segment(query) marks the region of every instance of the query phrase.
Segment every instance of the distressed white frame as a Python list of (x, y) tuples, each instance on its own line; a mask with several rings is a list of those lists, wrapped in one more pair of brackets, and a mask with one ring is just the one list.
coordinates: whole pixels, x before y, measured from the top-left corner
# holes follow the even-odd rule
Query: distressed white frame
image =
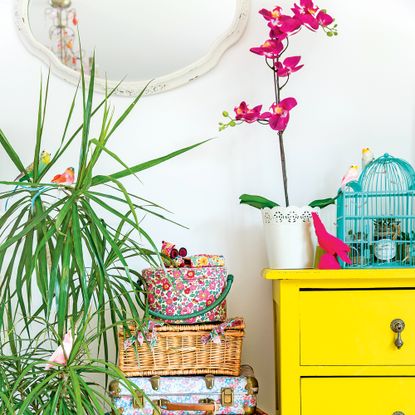
[[(228, 30), (222, 37), (218, 39), (205, 56), (191, 64), (179, 70), (164, 76), (158, 77), (151, 81), (145, 92), (146, 95), (162, 92), (178, 87), (196, 79), (209, 71), (215, 67), (226, 50), (238, 41), (244, 32), (248, 19), (250, 0), (237, 0), (235, 16), (232, 24)], [(18, 31), (23, 42), (29, 51), (43, 61), (46, 65), (50, 66), (52, 72), (65, 80), (74, 84), (78, 84), (80, 76), (79, 72), (64, 65), (55, 55), (52, 51), (35, 39), (31, 31), (28, 16), (28, 8), (30, 0), (15, 0), (15, 19)], [(144, 80), (142, 81), (125, 81), (116, 89), (117, 95), (132, 96), (138, 95), (148, 83), (151, 80)], [(102, 78), (96, 78), (95, 85), (98, 92), (105, 92), (106, 81)], [(115, 88), (119, 81), (107, 80), (108, 90)]]

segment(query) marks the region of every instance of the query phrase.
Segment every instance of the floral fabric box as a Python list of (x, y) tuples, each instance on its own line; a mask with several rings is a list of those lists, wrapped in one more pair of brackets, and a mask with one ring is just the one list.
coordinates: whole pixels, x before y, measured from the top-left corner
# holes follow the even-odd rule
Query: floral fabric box
[[(169, 316), (182, 315), (187, 315), (206, 308), (214, 303), (224, 290), (226, 286), (227, 276), (226, 268), (222, 266), (205, 266), (207, 267), (187, 268), (145, 269), (142, 274), (147, 286), (149, 308), (153, 311)], [(212, 310), (199, 316), (184, 320), (169, 320), (170, 323), (185, 323), (189, 324), (205, 322), (221, 322), (226, 320), (226, 301), (224, 301)]]

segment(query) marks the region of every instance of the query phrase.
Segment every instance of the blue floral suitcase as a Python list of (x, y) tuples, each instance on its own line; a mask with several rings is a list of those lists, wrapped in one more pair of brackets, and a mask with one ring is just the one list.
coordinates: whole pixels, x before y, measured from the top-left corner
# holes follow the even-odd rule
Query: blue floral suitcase
[(250, 366), (244, 365), (241, 369), (241, 375), (237, 377), (208, 375), (204, 376), (171, 376), (135, 377), (129, 379), (145, 394), (139, 395), (140, 399), (132, 399), (131, 395), (118, 381), (113, 381), (110, 385), (110, 394), (114, 405), (122, 415), (151, 415), (159, 413), (163, 415), (236, 414), (252, 415), (256, 413), (258, 383)]

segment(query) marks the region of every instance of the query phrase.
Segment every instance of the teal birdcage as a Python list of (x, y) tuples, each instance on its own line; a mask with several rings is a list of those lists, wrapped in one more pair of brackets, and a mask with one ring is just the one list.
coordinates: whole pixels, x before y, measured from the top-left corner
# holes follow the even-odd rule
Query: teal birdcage
[(415, 171), (408, 162), (386, 154), (369, 163), (361, 174), (358, 180), (350, 182), (339, 193), (337, 208), (337, 236), (350, 246), (351, 265), (343, 264), (343, 267), (368, 268), (403, 267), (410, 267), (415, 266)]

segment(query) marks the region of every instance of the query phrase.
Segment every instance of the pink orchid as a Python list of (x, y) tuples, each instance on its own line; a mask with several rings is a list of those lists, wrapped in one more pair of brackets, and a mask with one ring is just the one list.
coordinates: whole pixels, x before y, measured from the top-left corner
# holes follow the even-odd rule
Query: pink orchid
[(246, 103), (245, 101), (244, 101), (240, 103), (239, 107), (235, 107), (234, 109), (236, 116), (236, 120), (239, 120), (244, 121), (248, 123), (252, 123), (256, 121), (260, 118), (261, 113), (262, 105), (255, 106), (254, 108), (250, 109)]
[(287, 38), (288, 37), (288, 33), (287, 32), (283, 32), (280, 27), (277, 26), (270, 22), (269, 24), (268, 22), (268, 27), (270, 28), (269, 37), (277, 41), (281, 41)]
[(277, 6), (271, 11), (264, 8), (260, 10), (259, 9), (259, 14), (261, 14), (266, 20), (271, 21), (276, 21), (280, 18), (282, 9), (280, 6)]
[(271, 29), (271, 37), (281, 39), (286, 38), (287, 34), (293, 32), (301, 27), (302, 22), (295, 18), (281, 13), (282, 8), (278, 6), (271, 11), (266, 9), (261, 9), (259, 12), (265, 19), (269, 21), (268, 25)]
[(254, 53), (259, 55), (264, 56), (270, 59), (274, 59), (277, 58), (284, 48), (284, 47), (281, 41), (273, 39), (269, 39), (263, 43), (260, 47), (254, 47), (249, 50)]
[(301, 69), (304, 65), (298, 65), (299, 61), (300, 63), (301, 57), (299, 56), (292, 56), (294, 57), (289, 57), (285, 59), (282, 63), (280, 62), (277, 63), (277, 72), (280, 77), (285, 77)]
[(320, 26), (323, 27), (323, 28), (328, 26), (334, 22), (334, 21), (333, 17), (326, 13), (326, 12), (322, 10), (317, 14), (316, 18)]
[[(290, 112), (298, 103), (293, 97), (283, 99), (282, 92), (288, 81), (291, 74), (301, 69), (304, 65), (300, 64), (301, 56), (282, 57), (289, 46), (289, 37), (298, 33), (304, 26), (312, 31), (316, 31), (321, 27), (323, 32), (329, 37), (338, 36), (337, 24), (331, 25), (335, 20), (324, 10), (314, 5), (314, 0), (296, 0), (291, 9), (293, 14), (288, 15), (283, 13), (283, 9), (278, 6), (270, 10), (264, 8), (258, 11), (265, 20), (267, 25), (270, 30), (269, 37), (261, 46), (250, 48), (251, 52), (265, 57), (265, 63), (273, 71), (273, 91), (275, 95), (275, 101), (267, 112), (261, 113), (261, 104), (250, 109), (244, 100), (239, 106), (234, 108), (236, 116), (230, 116), (227, 111), (221, 112), (226, 122), (219, 122), (219, 132), (243, 123), (241, 122), (267, 124), (278, 133), (278, 142), (280, 150), (284, 189), (285, 203), (289, 207), (286, 164), (284, 154), (284, 134), (290, 119)], [(329, 262), (334, 258), (326, 257), (330, 267), (338, 265)], [(282, 82), (281, 81), (283, 77), (287, 78)]]
[(315, 16), (319, 8), (315, 6), (312, 0), (300, 0), (300, 5), (294, 4), (294, 8), (292, 8), (295, 18), (299, 20), (305, 26), (309, 29), (314, 31), (319, 28), (319, 23)]
[(286, 98), (282, 100), (278, 103), (274, 103), (270, 108), (272, 112), (269, 112), (262, 114), (261, 119), (268, 119), (270, 127), (274, 130), (279, 131), (284, 131), (286, 128), (290, 118), (290, 110), (295, 107), (297, 103), (296, 99), (291, 97), (292, 98)]

